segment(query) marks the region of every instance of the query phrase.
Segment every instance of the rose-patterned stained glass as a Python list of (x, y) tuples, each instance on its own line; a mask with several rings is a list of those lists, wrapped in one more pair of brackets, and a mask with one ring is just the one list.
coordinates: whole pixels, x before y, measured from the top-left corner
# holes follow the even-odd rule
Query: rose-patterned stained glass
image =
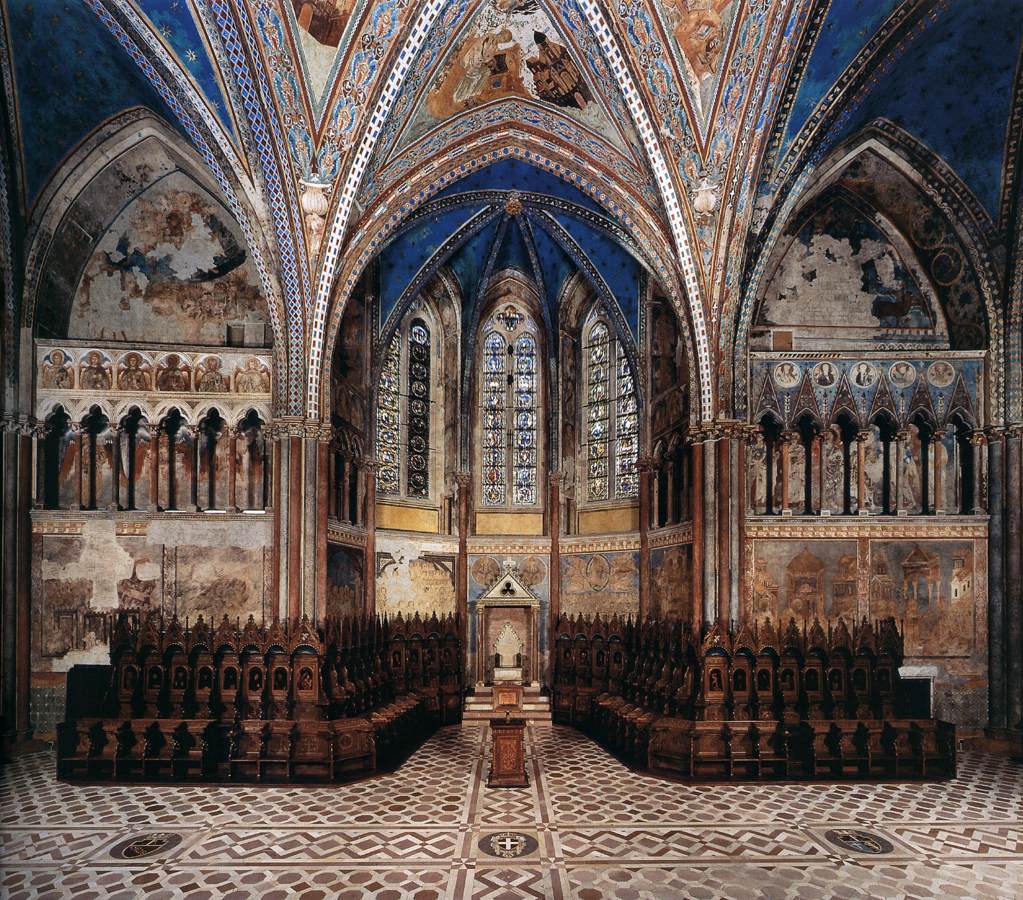
[(634, 379), (630, 365), (620, 343), (617, 348), (616, 371), (617, 394), (615, 416), (615, 493), (617, 498), (634, 498), (638, 496), (638, 475), (637, 468), (638, 446), (638, 410)]
[(513, 505), (535, 505), (537, 501), (537, 451), (536, 340), (531, 334), (523, 334), (514, 342), (514, 390)]
[(420, 318), (411, 323), (408, 334), (408, 365), (407, 374), (408, 396), (406, 466), (406, 493), (412, 497), (429, 497), (430, 399), (430, 331)]
[(397, 332), (390, 343), (384, 359), (377, 397), (376, 424), (376, 453), (379, 466), (377, 473), (377, 491), (382, 494), (393, 495), (399, 493), (400, 418), (399, 414), (400, 348), (399, 337)]
[(495, 330), (488, 332), (484, 340), (483, 371), (481, 382), (481, 421), (482, 453), (481, 468), (482, 484), (481, 496), (484, 506), (501, 506), (505, 504), (506, 492), (507, 452), (506, 443), (507, 427), (506, 423), (507, 363), (507, 344), (501, 334)]
[(587, 407), (586, 416), (587, 466), (588, 496), (591, 501), (609, 500), (608, 448), (610, 439), (609, 418), (609, 390), (611, 373), (609, 369), (611, 340), (608, 326), (599, 320), (589, 330), (587, 350), (588, 362)]

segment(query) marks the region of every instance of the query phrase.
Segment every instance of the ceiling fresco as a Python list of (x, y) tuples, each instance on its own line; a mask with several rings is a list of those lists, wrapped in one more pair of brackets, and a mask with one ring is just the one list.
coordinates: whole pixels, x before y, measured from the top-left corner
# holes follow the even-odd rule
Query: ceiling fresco
[(636, 338), (639, 328), (639, 303), (645, 265), (637, 251), (624, 245), (613, 223), (578, 191), (564, 184), (557, 195), (494, 189), (508, 180), (508, 164), (499, 164), (486, 170), (488, 189), (477, 189), (461, 183), (422, 208), (409, 224), (393, 237), (379, 254), (378, 279), (381, 330), (389, 330), (407, 305), (441, 266), (448, 265), (457, 277), (465, 304), (462, 317), (468, 318), (490, 275), (509, 267), (521, 271), (537, 285), (553, 321), (557, 320), (559, 299), (568, 279), (579, 272), (594, 292), (620, 313), (622, 323)]
[[(402, 235), (408, 258), (390, 260), (399, 284), (407, 286), (425, 262), (446, 253), (453, 270), (481, 274), (488, 265), (531, 266), (555, 293), (568, 271), (587, 271), (617, 295), (629, 266), (661, 267), (658, 277), (690, 323), (704, 419), (715, 416), (715, 361), (742, 328), (744, 304), (802, 189), (832, 148), (885, 120), (965, 187), (993, 229), (1005, 227), (1007, 168), (1015, 165), (1017, 80), (1023, 5), (1015, 0), (493, 0), (8, 0), (3, 7), (3, 64), (16, 219), (25, 227), (34, 201), (84, 139), (127, 108), (146, 107), (194, 144), (222, 185), (218, 164), (267, 221), (259, 226), (274, 247), (275, 277), (289, 324), (299, 387), (288, 391), (294, 413), (316, 414), (328, 325), (359, 276), (353, 260), (426, 202), (460, 193), (515, 190), (548, 198), (510, 219), (500, 210), (470, 236), (467, 223), (494, 200), (440, 211)], [(465, 161), (477, 146), (491, 153), (503, 141), (529, 161), (472, 176)], [(471, 264), (448, 250), (458, 234), (462, 253), (483, 254)], [(552, 211), (559, 201), (587, 215)]]

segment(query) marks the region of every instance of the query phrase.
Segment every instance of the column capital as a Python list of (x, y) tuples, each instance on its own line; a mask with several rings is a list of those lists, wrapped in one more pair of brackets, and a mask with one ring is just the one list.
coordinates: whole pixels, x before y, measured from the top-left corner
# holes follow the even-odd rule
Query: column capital
[(855, 441), (861, 444), (865, 443), (871, 439), (873, 435), (872, 431), (866, 430), (858, 430), (855, 436)]
[(983, 447), (988, 441), (988, 435), (981, 429), (975, 429), (969, 433), (968, 438), (970, 444), (975, 447)]
[(638, 457), (636, 464), (637, 470), (642, 473), (645, 472), (652, 472), (657, 470), (658, 464), (653, 456), (649, 456)]

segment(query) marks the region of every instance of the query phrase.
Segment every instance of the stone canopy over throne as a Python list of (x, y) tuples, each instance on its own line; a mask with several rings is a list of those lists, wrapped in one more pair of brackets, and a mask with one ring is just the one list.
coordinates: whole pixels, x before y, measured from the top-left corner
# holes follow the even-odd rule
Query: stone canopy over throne
[(476, 680), (479, 685), (492, 685), (496, 682), (513, 682), (528, 686), (537, 684), (539, 652), (538, 636), (539, 600), (518, 579), (509, 566), (507, 571), (477, 602), (477, 643), (476, 651), (477, 667)]

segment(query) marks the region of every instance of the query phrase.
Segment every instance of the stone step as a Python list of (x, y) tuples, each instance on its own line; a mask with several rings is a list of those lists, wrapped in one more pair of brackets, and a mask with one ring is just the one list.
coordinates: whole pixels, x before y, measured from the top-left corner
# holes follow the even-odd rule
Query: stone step
[[(513, 717), (527, 720), (534, 724), (551, 724), (551, 715), (549, 710), (524, 710), (511, 713)], [(488, 721), (492, 718), (501, 717), (491, 709), (483, 710), (466, 708), (463, 712), (463, 721)]]

